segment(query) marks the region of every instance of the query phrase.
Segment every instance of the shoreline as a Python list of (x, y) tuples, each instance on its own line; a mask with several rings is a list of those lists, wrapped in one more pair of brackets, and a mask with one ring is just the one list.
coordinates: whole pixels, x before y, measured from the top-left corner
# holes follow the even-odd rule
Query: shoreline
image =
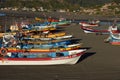
[(114, 16), (110, 15), (112, 16), (108, 15), (90, 15), (77, 13), (71, 12), (31, 12), (23, 11), (25, 12), (17, 11), (0, 11), (0, 13), (4, 13), (7, 15), (5, 16), (12, 17), (21, 17), (32, 18), (36, 17), (45, 18), (51, 17), (54, 18), (58, 18), (62, 17), (67, 19), (68, 20), (94, 20), (109, 21), (114, 21), (115, 20), (120, 21), (120, 17)]

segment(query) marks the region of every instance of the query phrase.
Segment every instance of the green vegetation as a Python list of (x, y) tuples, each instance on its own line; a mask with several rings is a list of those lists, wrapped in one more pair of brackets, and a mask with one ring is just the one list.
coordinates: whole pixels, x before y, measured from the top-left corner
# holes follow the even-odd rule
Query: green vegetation
[[(79, 11), (84, 14), (90, 14), (88, 15), (95, 14), (97, 15), (102, 14), (108, 14), (106, 15), (111, 14), (109, 15), (114, 14), (114, 15), (116, 14), (120, 14), (120, 0), (0, 0), (0, 8), (6, 8), (10, 7), (9, 11), (10, 10), (13, 8), (15, 8), (13, 9), (17, 8), (17, 10), (22, 10), (24, 9), (28, 11), (30, 10), (37, 11), (39, 10), (40, 12), (41, 6), (43, 10), (44, 9), (43, 11), (54, 11), (62, 9), (67, 11), (67, 10), (75, 12), (78, 11), (79, 13)], [(111, 5), (108, 4), (111, 3)], [(30, 8), (29, 9), (29, 10), (26, 9)]]

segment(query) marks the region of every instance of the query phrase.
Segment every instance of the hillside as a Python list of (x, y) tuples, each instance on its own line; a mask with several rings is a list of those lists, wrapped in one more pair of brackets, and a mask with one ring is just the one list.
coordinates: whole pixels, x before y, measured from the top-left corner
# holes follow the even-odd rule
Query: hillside
[(43, 6), (43, 7), (48, 9), (48, 8), (52, 9), (65, 8), (72, 8), (76, 7), (74, 8), (85, 7), (90, 7), (102, 5), (106, 3), (112, 2), (115, 1), (120, 1), (118, 0), (0, 0), (0, 7), (7, 7), (5, 6), (10, 7), (15, 7), (13, 6), (22, 7), (39, 7)]
[(51, 12), (53, 11), (62, 12), (60, 11), (65, 12), (79, 12), (81, 14), (96, 15), (117, 15), (115, 14), (119, 15), (120, 13), (120, 0), (0, 0), (0, 10), (11, 11), (9, 10), (14, 11), (28, 11), (41, 12), (45, 11), (43, 12)]

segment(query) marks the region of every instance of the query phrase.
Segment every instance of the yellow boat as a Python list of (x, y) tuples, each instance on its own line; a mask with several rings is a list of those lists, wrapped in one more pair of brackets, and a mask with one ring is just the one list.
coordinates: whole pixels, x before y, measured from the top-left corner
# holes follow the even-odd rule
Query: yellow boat
[(24, 30), (22, 31), (28, 32), (41, 31), (49, 31), (56, 30), (56, 28), (54, 27), (46, 27), (48, 28), (44, 28), (39, 30), (34, 29), (32, 30)]
[(6, 33), (0, 33), (0, 37), (1, 39), (4, 35), (8, 34), (15, 35), (17, 33), (15, 32), (8, 32)]
[[(43, 41), (39, 40), (27, 40), (28, 45), (29, 44), (37, 44), (41, 45), (42, 44), (53, 43), (63, 41), (65, 40), (41, 40)], [(26, 40), (23, 40), (20, 42), (25, 43), (26, 41)], [(68, 40), (67, 38), (66, 40)]]
[[(46, 49), (34, 48), (29, 49), (25, 49), (13, 48), (13, 47), (5, 49), (3, 50), (7, 50), (8, 51), (4, 51), (4, 52), (8, 53), (6, 52), (52, 52), (61, 51), (59, 52), (64, 51), (74, 50), (77, 49), (81, 47), (81, 44), (77, 45), (75, 45), (70, 47), (64, 48), (54, 48), (48, 49), (50, 48)], [(2, 47), (0, 50), (0, 52), (3, 52), (3, 51)]]
[(29, 37), (34, 38), (43, 38), (43, 37), (47, 38), (51, 38), (60, 37), (66, 35), (66, 33), (64, 32), (60, 32), (56, 33), (50, 33), (46, 35), (32, 35)]
[[(10, 34), (15, 35), (17, 31), (21, 31), (19, 30), (10, 32), (0, 33), (0, 38), (2, 38), (4, 34)], [(50, 28), (46, 28), (41, 30), (37, 30), (38, 31), (49, 31), (56, 30), (56, 28), (52, 27), (48, 27)], [(28, 34), (28, 33), (36, 31), (36, 30), (21, 30), (23, 34)]]

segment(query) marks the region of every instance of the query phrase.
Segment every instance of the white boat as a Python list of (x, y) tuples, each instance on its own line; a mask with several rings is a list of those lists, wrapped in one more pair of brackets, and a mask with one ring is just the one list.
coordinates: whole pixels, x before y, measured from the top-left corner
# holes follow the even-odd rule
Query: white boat
[(109, 34), (109, 30), (105, 29), (101, 29), (101, 27), (97, 28), (93, 28), (84, 26), (80, 26), (82, 30), (86, 33), (94, 33), (105, 34)]
[(55, 40), (68, 39), (74, 37), (71, 35), (67, 35), (58, 37), (49, 38), (45, 37), (39, 38), (30, 38), (24, 37), (24, 39), (28, 39), (35, 40), (43, 40), (44, 41)]
[(87, 26), (92, 27), (96, 27), (100, 25), (98, 23), (100, 22), (94, 22), (88, 23), (90, 22), (86, 23), (88, 22), (80, 22), (78, 23), (82, 26), (84, 26), (89, 27)]
[(55, 40), (66, 39), (74, 37), (71, 35), (66, 35), (64, 36), (57, 37), (51, 38), (39, 38), (39, 40)]
[[(20, 58), (16, 57), (11, 57), (12, 56), (11, 53), (7, 53), (7, 54), (9, 57), (1, 57), (0, 60), (0, 65), (54, 65), (69, 64), (76, 64), (82, 55), (85, 53), (86, 49), (78, 49), (80, 50), (75, 50), (69, 51), (69, 53), (70, 54), (66, 55), (68, 53), (63, 53), (65, 54), (61, 56), (61, 55), (53, 57), (49, 56), (50, 57), (46, 56), (48, 57), (44, 56), (40, 57), (39, 55), (39, 57), (31, 58), (24, 57)], [(60, 52), (58, 53), (62, 53), (64, 52)], [(41, 52), (40, 54), (42, 55)], [(29, 54), (30, 56), (30, 53)]]
[(52, 38), (57, 40), (62, 39), (66, 39), (74, 37), (71, 35), (66, 35), (64, 36)]
[(112, 45), (120, 45), (120, 31), (116, 29), (113, 30), (112, 27), (110, 30), (109, 28), (110, 34), (109, 36), (106, 40), (105, 38), (105, 42), (108, 42)]

